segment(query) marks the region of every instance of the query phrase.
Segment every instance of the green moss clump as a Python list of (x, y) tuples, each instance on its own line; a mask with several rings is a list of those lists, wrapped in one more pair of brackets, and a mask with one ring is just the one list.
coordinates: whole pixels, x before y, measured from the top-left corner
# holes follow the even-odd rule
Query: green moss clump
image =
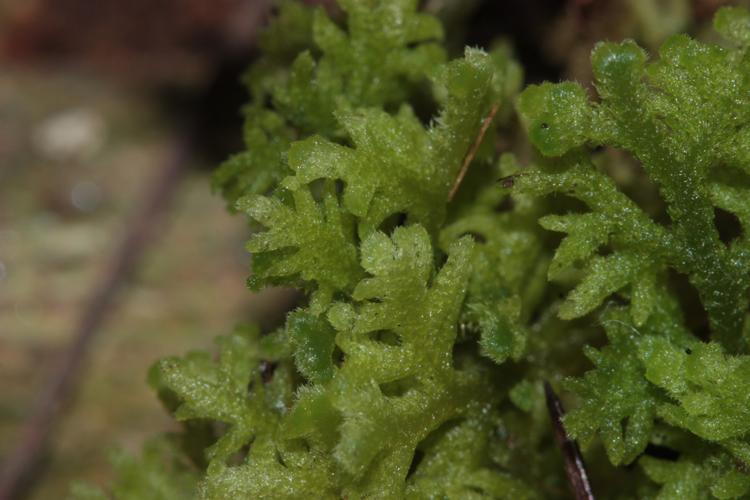
[[(568, 488), (544, 402), (543, 381), (560, 389), (570, 409), (563, 422), (568, 433), (583, 445), (598, 498), (742, 498), (750, 492), (750, 358), (747, 321), (750, 266), (750, 16), (744, 9), (721, 9), (714, 20), (724, 45), (707, 44), (679, 34), (667, 40), (654, 60), (632, 41), (598, 44), (592, 54), (595, 93), (571, 82), (530, 86), (518, 95), (522, 74), (506, 50), (467, 49), (462, 57), (449, 62), (440, 44), (442, 29), (435, 18), (417, 11), (417, 0), (340, 1), (346, 20), (336, 23), (322, 11), (287, 2), (262, 41), (263, 57), (248, 73), (247, 149), (219, 168), (213, 180), (232, 208), (251, 219), (252, 289), (278, 284), (302, 288), (308, 300), (288, 315), (285, 326), (266, 334), (247, 326), (219, 339), (218, 359), (204, 352), (162, 360), (151, 373), (151, 382), (184, 430), (166, 441), (181, 461), (159, 466), (148, 452), (139, 466), (125, 465), (113, 494), (119, 498), (140, 498), (138, 485), (153, 484), (154, 499), (189, 490), (203, 498), (560, 498)], [(656, 187), (667, 212), (659, 220), (629, 196), (611, 173), (613, 158), (595, 148), (627, 152)], [(707, 333), (687, 321), (686, 288), (674, 286), (674, 275), (684, 275), (707, 313)], [(494, 140), (515, 137), (517, 151), (529, 140), (539, 154), (523, 168), (512, 154), (497, 155)], [(730, 241), (721, 236), (716, 210), (732, 213), (741, 225), (740, 235)], [(472, 165), (454, 200), (448, 199), (465, 159)], [(502, 110), (485, 135), (483, 127), (496, 108)], [(511, 133), (517, 122), (528, 132), (523, 138)], [(80, 486), (79, 498), (97, 494)]]

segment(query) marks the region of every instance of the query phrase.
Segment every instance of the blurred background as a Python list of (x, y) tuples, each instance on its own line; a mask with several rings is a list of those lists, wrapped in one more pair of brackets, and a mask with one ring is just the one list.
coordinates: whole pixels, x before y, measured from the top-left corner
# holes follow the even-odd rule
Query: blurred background
[[(121, 284), (95, 334), (87, 338), (88, 355), (74, 367), (76, 384), (62, 417), (56, 419), (49, 451), (35, 471), (26, 498), (63, 498), (72, 478), (105, 483), (110, 472), (107, 455), (115, 446), (136, 452), (146, 437), (174, 426), (145, 382), (147, 368), (160, 357), (211, 346), (214, 336), (226, 333), (239, 321), (255, 321), (272, 328), (295, 299), (287, 290), (270, 290), (255, 295), (244, 287), (249, 262), (243, 248), (248, 233), (242, 218), (230, 216), (210, 187), (210, 170), (242, 146), (240, 109), (246, 96), (239, 77), (257, 54), (254, 41), (274, 8), (271, 0), (0, 0), (0, 464), (11, 455), (22, 436), (20, 429), (56, 371), (55, 367), (81, 328), (87, 311), (107, 305), (96, 300), (109, 283)], [(487, 46), (499, 37), (510, 41), (525, 69), (527, 82), (570, 78), (589, 83), (588, 55), (595, 40), (634, 38), (652, 51), (671, 33), (686, 31), (705, 38), (713, 12), (721, 5), (743, 3), (707, 0), (425, 0), (422, 6), (444, 19), (450, 48), (458, 52), (463, 45)], [(340, 15), (333, 2), (308, 1)]]

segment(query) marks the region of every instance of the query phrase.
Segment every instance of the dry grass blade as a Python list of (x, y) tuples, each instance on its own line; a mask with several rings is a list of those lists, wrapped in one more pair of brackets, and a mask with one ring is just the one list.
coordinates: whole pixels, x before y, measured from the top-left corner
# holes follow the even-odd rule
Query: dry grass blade
[(562, 423), (562, 418), (564, 415), (564, 410), (559, 399), (548, 382), (544, 382), (544, 386), (546, 401), (553, 428), (555, 440), (562, 452), (565, 463), (566, 475), (576, 500), (594, 500), (595, 498), (592, 491), (582, 457), (576, 442), (570, 439), (567, 434)]
[(449, 203), (453, 199), (465, 176), (471, 163), (475, 156), (478, 149), (481, 144), (484, 137), (499, 108), (499, 104), (494, 104), (487, 116), (483, 121), (477, 137), (471, 147), (464, 160), (460, 170), (452, 186), (448, 196)]

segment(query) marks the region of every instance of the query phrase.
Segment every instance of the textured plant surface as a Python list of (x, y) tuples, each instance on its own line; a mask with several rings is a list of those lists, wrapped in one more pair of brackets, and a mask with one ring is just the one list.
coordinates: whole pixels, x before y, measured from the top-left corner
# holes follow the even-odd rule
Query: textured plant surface
[[(262, 59), (246, 74), (252, 102), (246, 107), (246, 151), (228, 160), (215, 174), (214, 182), (234, 210), (248, 215), (254, 232), (246, 246), (252, 255), (251, 288), (285, 284), (305, 291), (308, 301), (287, 316), (286, 325), (271, 333), (244, 326), (218, 341), (218, 356), (200, 352), (160, 361), (149, 376), (165, 405), (183, 425), (181, 432), (155, 440), (140, 460), (117, 457), (120, 478), (110, 491), (120, 498), (175, 498), (557, 498), (569, 495), (562, 460), (554, 442), (541, 384), (549, 380), (563, 395), (570, 410), (564, 420), (567, 432), (581, 443), (598, 498), (739, 498), (750, 494), (750, 364), (747, 323), (750, 262), (750, 13), (740, 8), (722, 8), (714, 20), (720, 43), (703, 43), (680, 34), (667, 40), (653, 58), (631, 41), (597, 44), (592, 55), (594, 89), (574, 83), (545, 83), (520, 90), (521, 72), (506, 50), (467, 49), (462, 57), (450, 61), (440, 44), (442, 29), (437, 19), (417, 11), (417, 0), (339, 1), (347, 21), (335, 23), (323, 12), (289, 2), (262, 39)], [(638, 181), (653, 187), (653, 199), (630, 195), (616, 173), (639, 164)], [(467, 156), (472, 164), (454, 199), (448, 197)], [(527, 139), (539, 154), (528, 163), (507, 151), (525, 152)], [(78, 485), (78, 498), (100, 498), (98, 490)], [(482, 125), (500, 109), (486, 135)], [(528, 134), (512, 134), (518, 122)], [(512, 145), (498, 149), (497, 137)]]

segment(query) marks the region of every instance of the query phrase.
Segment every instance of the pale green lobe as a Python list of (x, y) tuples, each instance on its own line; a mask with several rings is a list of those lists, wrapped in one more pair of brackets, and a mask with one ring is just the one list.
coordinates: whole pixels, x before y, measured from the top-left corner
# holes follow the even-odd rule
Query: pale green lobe
[(505, 97), (496, 93), (494, 81), (504, 75), (505, 68), (496, 68), (494, 60), (482, 51), (467, 49), (465, 57), (441, 67), (433, 79), (442, 108), (430, 128), (424, 128), (409, 106), (402, 106), (395, 115), (376, 108), (340, 109), (335, 115), (354, 147), (344, 147), (318, 136), (291, 146), (288, 162), (295, 174), (282, 182), (289, 189), (297, 189), (318, 179), (341, 180), (344, 186), (343, 205), (360, 220), (359, 233), (363, 238), (373, 232), (389, 217), (404, 213), (408, 223), (420, 223), (433, 233), (444, 220), (448, 193), (465, 157), (477, 135), (483, 119), (494, 102), (498, 103)]
[(559, 156), (574, 148), (581, 146), (587, 141), (590, 124), (591, 109), (585, 92), (581, 86), (574, 83), (569, 82), (555, 85), (548, 83), (537, 86), (530, 86), (523, 93), (518, 103), (519, 110), (524, 118), (530, 140), (545, 156)]
[(313, 383), (325, 383), (334, 376), (334, 365), (332, 356), (335, 345), (334, 341), (335, 333), (326, 320), (303, 311), (298, 311), (288, 315), (286, 327), (288, 331), (288, 336), (294, 350), (294, 357), (298, 370)]
[[(729, 249), (721, 240), (715, 221), (715, 205), (724, 206), (743, 217), (745, 202), (733, 203), (734, 195), (724, 184), (737, 184), (748, 165), (741, 158), (748, 145), (747, 127), (750, 123), (750, 66), (744, 62), (742, 35), (746, 11), (721, 12), (715, 22), (741, 46), (729, 49), (675, 35), (662, 44), (658, 59), (649, 61), (645, 52), (632, 41), (596, 44), (591, 59), (599, 101), (589, 104), (583, 89), (573, 83), (551, 84), (530, 87), (521, 95), (518, 106), (532, 142), (544, 156), (556, 157), (533, 173), (520, 175), (516, 187), (530, 193), (564, 192), (584, 201), (592, 211), (591, 222), (571, 228), (551, 270), (555, 275), (580, 260), (588, 261), (588, 275), (560, 311), (566, 318), (574, 318), (589, 312), (610, 295), (629, 285), (635, 321), (641, 325), (649, 315), (655, 280), (663, 279), (663, 269), (670, 268), (688, 276), (708, 313), (714, 337), (734, 353), (743, 347), (741, 332), (745, 316), (750, 275), (742, 268), (747, 265), (747, 243), (734, 243)], [(642, 165), (649, 178), (657, 185), (671, 221), (669, 227), (660, 227), (602, 179), (605, 175), (585, 157), (584, 145), (609, 145), (630, 152)], [(594, 251), (608, 241), (613, 254), (600, 258)], [(711, 179), (723, 179), (711, 187)], [(600, 196), (609, 190), (609, 200)]]

